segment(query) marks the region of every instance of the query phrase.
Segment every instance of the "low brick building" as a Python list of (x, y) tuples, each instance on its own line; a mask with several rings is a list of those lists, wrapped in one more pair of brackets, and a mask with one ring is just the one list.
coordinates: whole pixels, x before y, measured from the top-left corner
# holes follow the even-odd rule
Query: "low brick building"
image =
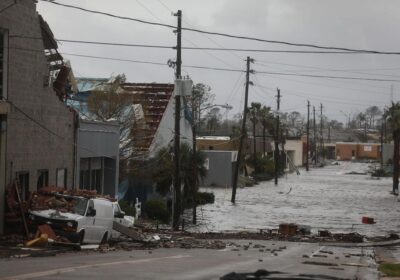
[(345, 142), (336, 142), (336, 158), (339, 160), (359, 160), (364, 159), (379, 160), (380, 158), (381, 148), (379, 143), (367, 143)]

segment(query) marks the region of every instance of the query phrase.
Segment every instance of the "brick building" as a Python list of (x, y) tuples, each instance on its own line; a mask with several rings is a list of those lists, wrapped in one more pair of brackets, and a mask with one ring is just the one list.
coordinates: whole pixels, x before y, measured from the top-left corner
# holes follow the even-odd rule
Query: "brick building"
[(336, 158), (339, 160), (357, 160), (364, 159), (379, 160), (381, 151), (379, 143), (366, 143), (340, 142), (336, 142)]
[(1, 69), (0, 86), (0, 125), (0, 235), (3, 230), (4, 204), (5, 189), (15, 178), (19, 178), (24, 197), (31, 191), (46, 185), (56, 185), (70, 188), (73, 184), (75, 143), (74, 145), (74, 113), (66, 107), (59, 92), (55, 92), (53, 88), (53, 82), (57, 80), (59, 72), (63, 65), (62, 58), (56, 50), (57, 44), (48, 25), (36, 11), (36, 1), (24, 1), (2, 0), (0, 4), (0, 65)]

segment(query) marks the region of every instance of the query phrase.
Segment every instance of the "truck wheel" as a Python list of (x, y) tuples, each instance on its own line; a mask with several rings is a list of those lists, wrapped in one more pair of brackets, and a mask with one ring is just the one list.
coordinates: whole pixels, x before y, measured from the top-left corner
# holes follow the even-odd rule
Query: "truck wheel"
[(108, 232), (105, 232), (100, 243), (100, 245), (103, 245), (108, 243)]
[(85, 233), (83, 229), (82, 231), (80, 231), (78, 239), (78, 242), (81, 246), (83, 243), (84, 239), (84, 235)]

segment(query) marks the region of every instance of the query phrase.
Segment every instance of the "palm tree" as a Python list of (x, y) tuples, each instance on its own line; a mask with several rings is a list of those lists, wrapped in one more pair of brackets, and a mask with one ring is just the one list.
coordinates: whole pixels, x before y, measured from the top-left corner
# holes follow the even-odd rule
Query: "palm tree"
[(385, 114), (387, 117), (391, 127), (394, 146), (393, 159), (393, 194), (398, 194), (399, 178), (400, 169), (399, 162), (399, 158), (400, 130), (400, 102), (394, 103), (392, 102), (391, 106), (385, 110)]
[(256, 168), (256, 160), (257, 162), (256, 155), (256, 124), (257, 124), (261, 106), (261, 103), (257, 103), (253, 102), (252, 101), (251, 106), (249, 109), (252, 116), (250, 119), (253, 125), (253, 158), (254, 168)]
[(263, 136), (263, 157), (265, 156), (266, 152), (266, 131), (269, 130), (273, 129), (274, 125), (272, 122), (274, 118), (272, 114), (271, 115), (271, 111), (270, 107), (266, 107), (265, 104), (260, 110), (259, 116), (260, 114), (261, 123), (263, 130), (262, 134)]
[[(183, 205), (196, 207), (196, 196), (198, 191), (198, 187), (192, 187), (194, 186), (198, 186), (200, 182), (205, 176), (207, 171), (204, 165), (206, 157), (204, 153), (200, 151), (196, 151), (196, 164), (195, 162), (197, 178), (194, 178), (193, 173), (194, 175), (193, 168), (194, 167), (193, 160), (193, 152), (191, 146), (186, 143), (182, 143), (180, 147), (180, 173), (181, 181), (184, 186), (182, 199), (183, 201)], [(153, 177), (156, 186), (157, 192), (163, 195), (167, 195), (173, 182), (173, 169), (174, 167), (173, 160), (169, 153), (169, 148), (165, 147), (159, 150), (153, 160), (156, 163), (153, 172)], [(183, 211), (183, 207), (181, 207), (181, 211)]]

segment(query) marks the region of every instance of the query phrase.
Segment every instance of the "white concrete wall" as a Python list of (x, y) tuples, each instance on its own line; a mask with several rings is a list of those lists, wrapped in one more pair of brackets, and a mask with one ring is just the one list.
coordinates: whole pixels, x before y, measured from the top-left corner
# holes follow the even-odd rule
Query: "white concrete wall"
[[(150, 153), (149, 151), (150, 158), (154, 156), (160, 148), (165, 147), (169, 145), (173, 146), (174, 133), (175, 123), (175, 90), (173, 95), (170, 99), (164, 114), (160, 122), (160, 124), (152, 143), (150, 147)], [(185, 119), (183, 110), (185, 106), (185, 102), (183, 97), (181, 97), (181, 112), (180, 133), (181, 137), (180, 138), (181, 143), (188, 143), (191, 147), (193, 138), (192, 133), (191, 124)]]
[(286, 140), (285, 149), (287, 151), (292, 151), (293, 157), (292, 159), (295, 166), (302, 166), (303, 162), (303, 142), (300, 140)]

